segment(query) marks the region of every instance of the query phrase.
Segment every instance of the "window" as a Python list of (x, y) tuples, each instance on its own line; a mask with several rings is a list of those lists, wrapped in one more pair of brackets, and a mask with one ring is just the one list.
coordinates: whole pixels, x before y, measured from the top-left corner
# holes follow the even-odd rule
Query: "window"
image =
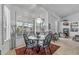
[(71, 31), (74, 32), (78, 32), (78, 22), (72, 22), (71, 25)]
[(10, 39), (10, 11), (7, 6), (3, 5), (3, 45), (4, 43), (4, 42)]

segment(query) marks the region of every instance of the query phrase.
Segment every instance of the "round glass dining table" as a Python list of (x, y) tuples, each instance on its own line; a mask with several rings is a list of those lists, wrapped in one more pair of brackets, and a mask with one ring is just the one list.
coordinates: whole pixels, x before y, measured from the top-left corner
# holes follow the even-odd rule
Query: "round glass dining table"
[(41, 37), (37, 38), (37, 36), (29, 36), (28, 39), (35, 41), (37, 41), (37, 45), (42, 45), (44, 40), (45, 40), (45, 35), (38, 35)]
[(38, 35), (41, 37), (37, 38), (37, 36), (30, 36), (27, 38), (34, 41), (32, 42), (36, 42), (33, 44), (35, 44), (34, 48), (39, 48), (35, 51), (37, 51), (37, 54), (40, 50), (40, 45), (43, 45), (43, 41), (45, 40), (45, 35)]

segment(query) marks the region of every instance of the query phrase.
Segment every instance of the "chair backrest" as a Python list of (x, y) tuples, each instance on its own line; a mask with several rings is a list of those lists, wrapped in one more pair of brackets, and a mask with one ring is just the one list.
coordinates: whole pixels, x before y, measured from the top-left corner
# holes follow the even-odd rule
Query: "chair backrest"
[(59, 36), (56, 32), (54, 35), (54, 40), (58, 40)]
[(25, 43), (26, 45), (27, 43), (28, 38), (27, 34), (23, 34), (24, 39)]
[(50, 42), (52, 38), (52, 34), (48, 34), (45, 38), (45, 42), (50, 43)]

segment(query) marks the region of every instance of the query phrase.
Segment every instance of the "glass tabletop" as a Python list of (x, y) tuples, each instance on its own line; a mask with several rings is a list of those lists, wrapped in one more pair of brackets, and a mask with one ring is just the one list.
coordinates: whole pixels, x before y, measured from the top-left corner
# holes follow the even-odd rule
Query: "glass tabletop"
[(38, 38), (35, 36), (30, 36), (27, 38), (35, 40)]
[(45, 39), (45, 35), (38, 35), (41, 37), (37, 38), (37, 36), (31, 36), (27, 37), (30, 39), (37, 40), (39, 39), (40, 40), (44, 40)]

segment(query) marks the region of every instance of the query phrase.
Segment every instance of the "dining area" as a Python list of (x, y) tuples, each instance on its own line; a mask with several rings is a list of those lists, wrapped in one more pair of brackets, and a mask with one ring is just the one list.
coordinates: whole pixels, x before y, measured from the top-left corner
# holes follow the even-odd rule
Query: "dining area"
[(22, 41), (24, 41), (25, 46), (20, 48), (16, 48), (15, 50), (17, 55), (19, 54), (20, 55), (49, 55), (55, 52), (55, 50), (56, 50), (60, 47), (53, 44), (51, 44), (51, 40), (52, 42), (54, 38), (53, 32), (52, 34), (52, 31), (50, 31), (50, 27), (49, 29), (45, 22), (45, 19), (41, 18), (37, 18), (37, 19), (29, 21), (28, 19), (29, 22), (18, 22), (17, 27), (17, 38), (19, 39), (16, 39), (16, 45), (17, 44), (19, 45), (21, 43), (18, 43), (17, 42), (21, 40)]
[[(40, 53), (40, 51), (41, 49), (44, 49), (44, 50), (49, 47), (50, 44), (52, 39), (52, 34), (51, 33), (48, 33), (47, 35), (43, 35), (39, 33), (38, 31), (36, 36), (35, 35), (27, 36), (27, 34), (23, 34), (24, 40), (26, 45), (26, 48), (28, 48), (25, 50), (25, 54), (27, 49), (27, 52), (29, 52), (29, 54), (36, 53), (37, 54)], [(30, 53), (28, 49), (30, 49)], [(45, 52), (46, 52), (46, 51)]]
[(28, 35), (28, 33), (23, 33), (23, 37), (25, 45), (26, 46), (24, 46), (20, 48), (16, 48), (15, 50), (17, 55), (51, 55), (61, 46), (56, 45), (52, 43), (54, 38), (53, 39), (53, 35), (52, 32), (48, 32), (43, 34), (39, 32), (36, 32), (36, 35)]
[[(48, 23), (48, 17), (47, 19), (48, 14), (47, 16), (47, 11), (46, 11), (42, 9), (38, 8), (38, 10), (36, 9), (32, 10), (28, 13), (29, 15), (27, 15), (27, 19), (25, 14), (23, 14), (23, 15), (18, 13), (17, 16), (16, 20), (17, 18), (16, 23), (16, 30), (15, 28), (16, 34), (16, 47), (20, 46), (21, 45), (25, 43), (25, 47), (22, 53), (25, 54), (29, 55), (40, 54), (44, 54), (42, 53), (47, 54), (49, 54), (47, 53), (52, 54), (50, 50), (51, 49), (53, 48), (48, 48), (52, 46), (51, 43), (51, 41), (54, 41), (52, 40), (54, 35), (53, 34), (51, 30), (51, 24)], [(29, 13), (32, 12), (33, 11), (34, 11), (35, 12), (33, 13)], [(41, 12), (40, 14), (38, 11), (39, 11)], [(18, 49), (16, 52), (17, 54)], [(35, 11), (33, 10), (36, 10), (36, 11)], [(28, 16), (30, 15), (30, 17)], [(24, 40), (24, 43), (23, 42)]]

